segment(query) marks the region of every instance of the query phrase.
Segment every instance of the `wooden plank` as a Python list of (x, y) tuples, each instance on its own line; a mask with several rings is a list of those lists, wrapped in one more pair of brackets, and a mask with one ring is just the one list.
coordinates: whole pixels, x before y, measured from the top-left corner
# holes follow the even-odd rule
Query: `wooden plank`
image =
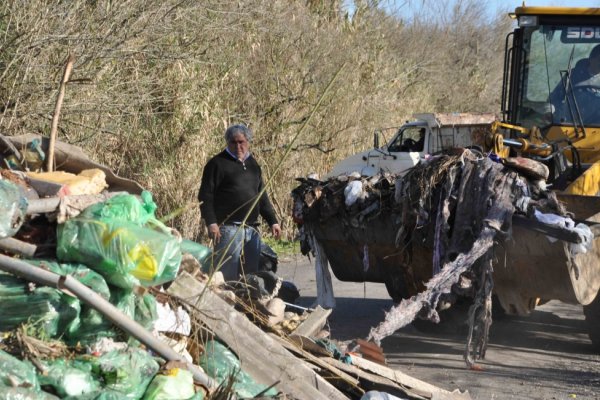
[(451, 392), (410, 376), (400, 371), (389, 368), (363, 358), (357, 357), (352, 357), (352, 364), (363, 370), (368, 371), (389, 379), (394, 382), (402, 386), (417, 390), (422, 393), (429, 393), (430, 398), (441, 400), (443, 399), (470, 400), (471, 398), (468, 392), (462, 393), (455, 391)]
[(432, 394), (426, 391), (422, 391), (405, 387), (385, 377), (362, 370), (354, 365), (346, 364), (332, 358), (321, 358), (322, 361), (326, 362), (352, 376), (356, 376), (361, 383), (361, 387), (368, 391), (374, 390), (384, 392), (399, 397), (404, 398), (408, 395), (410, 399), (424, 400), (428, 400), (432, 399)]
[[(336, 387), (341, 388), (346, 394), (351, 393), (353, 398), (359, 398), (366, 392), (359, 387), (359, 381), (355, 378), (335, 367), (329, 363), (323, 361), (321, 357), (317, 357), (301, 348), (290, 338), (290, 342), (283, 338), (274, 334), (270, 335), (287, 349), (293, 353), (307, 360), (312, 365), (314, 364), (321, 376), (323, 376)], [(330, 355), (326, 355), (329, 359)]]
[(321, 306), (317, 306), (299, 326), (294, 330), (293, 334), (301, 336), (309, 337), (314, 336), (323, 329), (327, 319), (331, 313), (333, 309), (323, 309)]
[(277, 389), (295, 398), (302, 399), (348, 399), (345, 395), (308, 367), (305, 362), (296, 358), (278, 342), (253, 324), (246, 316), (239, 312), (200, 282), (193, 278), (190, 274), (182, 272), (169, 288), (167, 292), (186, 301), (198, 310), (198, 315), (206, 326), (210, 329), (238, 356), (242, 369), (252, 376), (257, 382), (268, 386), (278, 381)]
[[(334, 355), (329, 351), (323, 347), (319, 345), (311, 338), (294, 334), (293, 334), (288, 337), (292, 342), (304, 350), (314, 355), (321, 356), (326, 356), (331, 357)], [(0, 240), (1, 245), (2, 240)]]

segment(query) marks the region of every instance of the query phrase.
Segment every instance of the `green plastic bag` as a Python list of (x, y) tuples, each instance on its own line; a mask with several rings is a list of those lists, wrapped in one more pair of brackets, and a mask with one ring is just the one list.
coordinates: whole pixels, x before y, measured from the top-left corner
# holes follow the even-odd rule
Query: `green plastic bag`
[(74, 361), (73, 362), (62, 359), (58, 359), (53, 361), (44, 361), (43, 364), (46, 370), (46, 374), (39, 374), (39, 384), (43, 387), (51, 386), (61, 398), (69, 396), (80, 396), (92, 393), (98, 390), (100, 386), (92, 374), (92, 368), (91, 363)]
[[(234, 375), (235, 377), (233, 388), (238, 396), (242, 398), (251, 398), (264, 391), (267, 387), (257, 383), (246, 373), (241, 369), (239, 361), (235, 355), (230, 350), (220, 343), (210, 339), (205, 346), (205, 351), (200, 358), (199, 363), (206, 373), (218, 381), (221, 385), (228, 380), (230, 376)], [(271, 388), (262, 395), (265, 396), (274, 396), (278, 393), (275, 388)]]
[(48, 270), (54, 273), (65, 276), (67, 275), (71, 276), (88, 287), (94, 290), (98, 294), (106, 300), (110, 300), (110, 290), (105, 280), (101, 275), (82, 264), (73, 264), (59, 263), (55, 261), (47, 260), (37, 260), (31, 259), (25, 261), (31, 264)]
[[(30, 263), (58, 274), (72, 276), (82, 283), (91, 288), (102, 297), (108, 300), (127, 316), (134, 319), (147, 329), (151, 329), (157, 318), (156, 303), (155, 297), (147, 293), (140, 296), (136, 295), (130, 290), (113, 288), (112, 293), (103, 277), (96, 272), (81, 264), (61, 264), (56, 262), (44, 260), (26, 260)], [(116, 337), (119, 331), (115, 330), (112, 323), (98, 311), (84, 303), (81, 303), (79, 313), (64, 330), (60, 330), (64, 333), (63, 339), (69, 344), (91, 344), (103, 337)], [(13, 295), (22, 293), (25, 282), (8, 274), (9, 280), (16, 282), (11, 293)], [(27, 322), (30, 315), (29, 310), (24, 317), (18, 302), (15, 306), (20, 317), (10, 325), (15, 327), (23, 322)], [(63, 295), (60, 302), (75, 302), (75, 307), (80, 304), (76, 299), (67, 295)], [(54, 337), (56, 329), (43, 329)], [(0, 285), (0, 300), (2, 300), (2, 289), (8, 287)], [(55, 313), (51, 313), (50, 317), (56, 317)], [(0, 320), (0, 326), (2, 326), (2, 320)], [(12, 315), (9, 311), (8, 316)]]
[(77, 330), (69, 332), (68, 336), (65, 341), (69, 344), (73, 345), (80, 344), (87, 345), (95, 343), (99, 339), (104, 337), (109, 338), (116, 338), (120, 331), (116, 330), (111, 322), (98, 311), (88, 306), (82, 304), (82, 310), (80, 314), (80, 324)]
[(0, 388), (0, 399), (5, 400), (58, 400), (59, 398), (48, 393), (41, 391), (35, 391), (30, 389), (22, 388)]
[(210, 248), (196, 242), (187, 239), (183, 239), (181, 243), (181, 249), (182, 253), (189, 253), (201, 264), (202, 270), (207, 274), (210, 270), (210, 259), (212, 252)]
[[(116, 337), (116, 332), (111, 322), (104, 317), (101, 313), (85, 303), (81, 303), (81, 309), (79, 316), (78, 323), (72, 325), (69, 330), (65, 332), (64, 340), (69, 344), (90, 344), (102, 337)], [(105, 280), (101, 275), (82, 264), (71, 264), (59, 263), (47, 260), (27, 260), (27, 262), (61, 275), (70, 275), (80, 282), (94, 290), (99, 295), (106, 300), (110, 300), (111, 296), (111, 292), (108, 285)]]
[(145, 400), (166, 400), (177, 399), (186, 400), (194, 397), (195, 395), (193, 376), (191, 372), (184, 369), (174, 368), (165, 373), (156, 375), (148, 387), (143, 398)]
[(139, 323), (146, 329), (151, 329), (158, 316), (156, 308), (156, 299), (151, 294), (147, 293), (143, 295), (137, 295), (133, 292), (128, 290), (114, 290), (111, 302), (122, 312)]
[(153, 286), (171, 281), (176, 277), (181, 260), (181, 250), (178, 238), (173, 237), (167, 227), (155, 218), (156, 205), (153, 201), (150, 193), (145, 191), (141, 194), (142, 202), (134, 195), (118, 195), (106, 201), (92, 205), (83, 211), (77, 218), (71, 219), (58, 227), (57, 256), (60, 260), (82, 262), (101, 274), (109, 283), (122, 288), (131, 288), (136, 285)]
[(135, 223), (136, 225), (143, 226), (148, 224), (165, 226), (155, 218), (155, 211), (157, 207), (152, 198), (152, 195), (147, 191), (143, 191), (141, 195), (141, 202), (136, 196), (125, 194), (115, 196), (103, 202), (92, 205), (84, 210), (81, 217), (92, 219), (96, 219), (104, 221), (123, 221)]
[(79, 324), (80, 303), (77, 299), (58, 290), (49, 287), (32, 285), (26, 281), (6, 273), (0, 273), (0, 303), (2, 307), (2, 318), (0, 318), (0, 331), (9, 331), (25, 323), (32, 324), (39, 334), (50, 338), (54, 338), (76, 329)]
[(105, 384), (103, 388), (103, 393), (113, 393), (122, 395), (121, 399), (140, 399), (145, 392), (149, 384), (158, 371), (159, 367), (158, 363), (145, 351), (138, 348), (128, 348), (127, 350), (121, 351), (112, 351), (92, 361), (93, 369), (94, 373), (102, 379)]
[(64, 400), (121, 400), (125, 398), (122, 394), (115, 392), (99, 390), (94, 392), (82, 395), (76, 396), (69, 396), (64, 398)]
[(155, 286), (172, 280), (176, 277), (181, 261), (181, 251), (178, 239), (172, 236), (128, 222), (115, 220), (109, 222), (78, 217), (67, 221), (58, 227), (57, 257), (62, 261), (71, 261), (83, 263), (99, 273), (110, 283), (121, 288), (129, 289), (136, 285)]
[(29, 361), (22, 361), (16, 358), (2, 350), (0, 350), (0, 391), (4, 388), (10, 388), (16, 385), (19, 387), (37, 392), (40, 392), (40, 386), (34, 366)]
[(149, 330), (153, 329), (154, 323), (158, 317), (157, 309), (156, 304), (156, 300), (154, 296), (148, 293), (138, 297), (136, 294), (134, 303), (135, 309), (134, 319), (144, 327)]
[[(151, 294), (137, 295), (130, 290), (113, 288), (111, 294), (110, 302), (126, 316), (134, 320), (148, 330), (152, 329), (157, 318), (156, 303), (156, 299)], [(111, 322), (99, 312), (92, 308), (82, 304), (82, 311), (80, 315), (80, 319), (81, 323), (78, 330), (69, 334), (67, 342), (72, 343), (91, 344), (103, 337), (115, 338), (120, 335), (120, 330), (116, 330)]]
[(19, 230), (24, 221), (28, 204), (27, 200), (20, 188), (15, 184), (6, 180), (0, 179), (0, 238), (11, 237)]

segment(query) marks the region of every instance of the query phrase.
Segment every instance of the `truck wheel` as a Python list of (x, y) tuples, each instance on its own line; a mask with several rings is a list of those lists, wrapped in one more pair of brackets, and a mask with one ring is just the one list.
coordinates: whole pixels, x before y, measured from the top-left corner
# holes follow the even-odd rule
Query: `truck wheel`
[(583, 307), (588, 333), (594, 347), (598, 351), (600, 351), (600, 294), (598, 294), (592, 303), (588, 305)]

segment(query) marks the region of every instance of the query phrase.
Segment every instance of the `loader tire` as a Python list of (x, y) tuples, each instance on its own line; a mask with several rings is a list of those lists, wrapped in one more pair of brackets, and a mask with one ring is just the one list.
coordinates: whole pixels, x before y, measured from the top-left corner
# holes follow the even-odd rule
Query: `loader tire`
[(404, 299), (409, 297), (407, 289), (405, 284), (404, 277), (400, 275), (388, 275), (385, 280), (385, 286), (389, 295), (393, 299), (394, 304), (398, 304)]
[(411, 323), (418, 331), (429, 334), (460, 335), (466, 335), (468, 332), (468, 325), (467, 321), (469, 309), (472, 303), (471, 299), (458, 298), (454, 304), (449, 308), (438, 312), (440, 319), (440, 323), (435, 323), (431, 321), (417, 318)]
[(492, 297), (492, 318), (495, 320), (499, 320), (497, 321), (508, 319), (509, 315), (504, 308), (503, 308), (497, 295), (493, 294)]
[(589, 338), (591, 339), (593, 346), (597, 352), (600, 352), (600, 292), (596, 297), (593, 302), (588, 305), (583, 307)]

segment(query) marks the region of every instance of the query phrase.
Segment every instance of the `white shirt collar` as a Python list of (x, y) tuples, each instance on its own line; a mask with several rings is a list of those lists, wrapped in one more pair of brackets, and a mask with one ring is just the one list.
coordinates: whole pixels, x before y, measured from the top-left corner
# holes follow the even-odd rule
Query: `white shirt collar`
[(225, 149), (227, 153), (233, 157), (233, 158), (242, 162), (246, 161), (249, 157), (250, 156), (250, 152), (247, 152), (244, 157), (243, 159), (239, 160), (238, 157), (231, 152), (227, 146)]

